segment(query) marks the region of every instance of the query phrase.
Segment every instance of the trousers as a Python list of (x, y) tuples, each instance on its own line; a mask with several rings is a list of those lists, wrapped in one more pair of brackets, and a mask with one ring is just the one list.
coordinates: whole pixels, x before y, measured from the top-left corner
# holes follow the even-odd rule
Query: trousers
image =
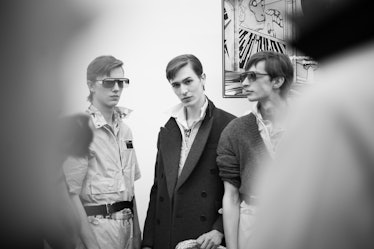
[[(111, 215), (108, 217), (104, 217), (100, 215), (94, 216), (89, 216), (88, 219), (92, 230), (96, 238), (100, 248), (113, 249), (133, 249), (133, 221), (131, 212), (129, 209), (125, 209)], [(81, 241), (76, 248), (81, 249), (85, 249), (85, 247)]]

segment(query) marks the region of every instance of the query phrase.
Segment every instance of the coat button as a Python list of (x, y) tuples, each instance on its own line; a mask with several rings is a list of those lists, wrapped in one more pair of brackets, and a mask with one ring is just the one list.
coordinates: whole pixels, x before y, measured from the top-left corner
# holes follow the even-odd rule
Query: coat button
[(207, 216), (201, 215), (200, 217), (200, 221), (205, 222), (207, 218), (205, 217)]
[(163, 202), (164, 200), (164, 199), (161, 195), (159, 198), (159, 201)]
[(204, 191), (201, 192), (201, 197), (206, 198), (207, 197), (207, 193)]
[(160, 224), (160, 220), (158, 219), (156, 219), (156, 224), (159, 225)]

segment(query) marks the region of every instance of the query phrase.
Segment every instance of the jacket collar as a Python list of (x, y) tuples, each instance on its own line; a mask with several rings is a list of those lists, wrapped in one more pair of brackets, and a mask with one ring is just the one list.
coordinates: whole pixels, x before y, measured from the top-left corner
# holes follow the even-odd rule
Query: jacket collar
[[(92, 118), (93, 123), (95, 127), (96, 128), (100, 128), (105, 125), (107, 124), (107, 123), (104, 117), (100, 111), (93, 105), (92, 104), (88, 107), (87, 112)], [(114, 109), (113, 118), (114, 118), (114, 122), (118, 122), (122, 119), (128, 117), (128, 116), (132, 111), (131, 109), (123, 107), (116, 106)]]

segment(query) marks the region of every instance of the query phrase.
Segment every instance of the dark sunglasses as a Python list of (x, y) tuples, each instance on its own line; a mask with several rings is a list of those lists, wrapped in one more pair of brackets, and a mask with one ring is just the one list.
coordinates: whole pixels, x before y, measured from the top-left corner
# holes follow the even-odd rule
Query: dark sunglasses
[(105, 88), (112, 88), (116, 85), (114, 84), (117, 83), (119, 87), (119, 88), (123, 88), (124, 86), (128, 86), (129, 84), (129, 79), (127, 78), (108, 78), (101, 80), (96, 80)]
[(245, 82), (243, 81), (247, 78), (250, 81), (257, 81), (255, 80), (259, 77), (257, 76), (261, 76), (270, 75), (268, 74), (259, 73), (252, 71), (246, 71), (248, 72), (241, 73), (240, 76), (240, 82)]

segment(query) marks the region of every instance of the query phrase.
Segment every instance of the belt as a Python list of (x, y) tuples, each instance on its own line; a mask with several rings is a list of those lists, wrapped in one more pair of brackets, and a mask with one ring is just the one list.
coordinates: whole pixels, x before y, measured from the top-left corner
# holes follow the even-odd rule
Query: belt
[(111, 204), (106, 204), (94, 206), (85, 206), (84, 208), (86, 212), (87, 216), (101, 215), (106, 216), (111, 214), (122, 210), (126, 208), (129, 208), (133, 214), (133, 201), (121, 201)]

